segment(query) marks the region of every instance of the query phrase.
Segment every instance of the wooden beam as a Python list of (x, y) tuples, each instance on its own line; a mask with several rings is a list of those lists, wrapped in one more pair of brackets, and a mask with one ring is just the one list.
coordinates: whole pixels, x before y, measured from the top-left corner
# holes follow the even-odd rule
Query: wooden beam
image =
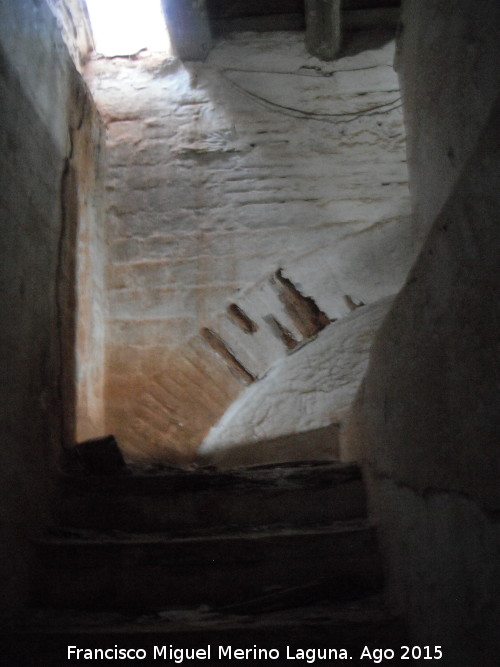
[(341, 0), (305, 0), (306, 36), (306, 47), (310, 54), (326, 61), (334, 60), (340, 48), (341, 40)]
[(212, 19), (249, 17), (254, 16), (261, 16), (281, 14), (304, 14), (304, 0), (206, 0), (209, 14)]
[(244, 31), (262, 32), (271, 31), (300, 31), (305, 29), (304, 12), (292, 14), (273, 14), (257, 16), (245, 16), (223, 19), (212, 19), (211, 23), (213, 34), (215, 37), (233, 32)]
[(162, 5), (168, 28), (173, 49), (176, 55), (183, 60), (204, 60), (210, 51), (212, 44), (212, 40), (206, 4), (206, 0), (162, 0)]

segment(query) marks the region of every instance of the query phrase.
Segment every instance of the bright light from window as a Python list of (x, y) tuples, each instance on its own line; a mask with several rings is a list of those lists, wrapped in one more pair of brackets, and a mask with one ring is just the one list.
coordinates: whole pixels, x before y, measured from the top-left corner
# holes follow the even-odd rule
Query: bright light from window
[(94, 36), (96, 51), (106, 56), (123, 55), (131, 55), (144, 48), (153, 51), (170, 52), (170, 42), (161, 7), (161, 0), (86, 0)]

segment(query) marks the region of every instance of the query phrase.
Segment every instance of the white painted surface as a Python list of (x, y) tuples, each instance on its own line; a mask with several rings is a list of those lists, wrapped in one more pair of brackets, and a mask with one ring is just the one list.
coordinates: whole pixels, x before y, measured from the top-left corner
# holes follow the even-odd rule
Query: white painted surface
[(389, 298), (357, 310), (340, 321), (331, 324), (319, 334), (315, 340), (276, 364), (262, 380), (249, 386), (230, 407), (217, 425), (213, 427), (200, 447), (199, 454), (205, 458), (223, 451), (242, 444), (274, 438), (292, 433), (311, 430), (341, 422), (349, 409), (367, 366), (369, 351), (373, 337), (393, 300)]

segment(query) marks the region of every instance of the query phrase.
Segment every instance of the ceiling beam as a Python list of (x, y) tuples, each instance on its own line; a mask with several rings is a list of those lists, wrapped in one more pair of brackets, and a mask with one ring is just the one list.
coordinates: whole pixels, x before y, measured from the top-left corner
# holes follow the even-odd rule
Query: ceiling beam
[(329, 61), (334, 60), (340, 48), (341, 42), (341, 0), (305, 0), (306, 38), (306, 47), (310, 54), (315, 56), (325, 61)]
[(212, 39), (206, 5), (206, 0), (162, 0), (162, 5), (168, 28), (173, 49), (176, 55), (182, 60), (204, 60), (210, 51), (212, 44)]

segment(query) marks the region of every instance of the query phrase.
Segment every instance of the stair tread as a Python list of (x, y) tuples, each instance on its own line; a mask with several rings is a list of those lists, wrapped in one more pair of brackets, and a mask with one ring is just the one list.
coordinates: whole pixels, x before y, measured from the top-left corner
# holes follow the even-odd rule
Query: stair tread
[(359, 467), (354, 464), (331, 462), (312, 463), (280, 464), (240, 468), (228, 470), (163, 468), (142, 474), (126, 473), (107, 476), (85, 476), (61, 478), (59, 486), (61, 501), (56, 508), (55, 519), (58, 525), (66, 528), (110, 533), (116, 531), (141, 534), (164, 533), (173, 537), (210, 531), (235, 533), (249, 531), (255, 526), (328, 526), (331, 522), (364, 518), (367, 514), (366, 495)]
[(262, 610), (256, 613), (247, 613), (231, 610), (239, 605), (230, 605), (227, 609), (221, 608), (213, 609), (205, 605), (200, 607), (158, 610), (150, 613), (133, 614), (119, 611), (84, 611), (68, 609), (30, 609), (24, 619), (12, 630), (20, 632), (65, 633), (81, 632), (86, 633), (162, 633), (180, 632), (203, 628), (207, 630), (234, 628), (240, 627), (245, 629), (295, 626), (299, 623), (303, 625), (325, 625), (381, 623), (400, 618), (387, 608), (381, 596), (375, 595), (359, 600), (336, 603), (315, 604), (268, 611)]
[[(267, 610), (359, 598), (380, 592), (383, 579), (373, 522), (366, 517), (366, 502), (359, 468), (356, 464), (307, 462), (269, 465), (220, 471), (167, 469), (139, 474), (122, 474), (105, 477), (89, 476), (67, 479), (65, 511), (59, 513), (59, 524), (35, 541), (38, 568), (33, 580), (32, 602), (62, 609), (127, 610), (134, 613), (204, 604), (245, 614), (265, 603)], [(253, 628), (258, 635), (266, 632), (264, 626)], [(185, 632), (197, 634), (194, 625)]]
[(242, 531), (239, 527), (237, 532), (220, 532), (204, 534), (193, 533), (181, 536), (170, 533), (133, 533), (117, 531), (105, 532), (85, 530), (61, 529), (57, 531), (63, 534), (50, 534), (36, 539), (35, 543), (41, 545), (96, 544), (153, 544), (201, 542), (247, 540), (252, 540), (311, 535), (343, 534), (371, 530), (376, 526), (371, 519), (360, 519), (336, 521), (326, 525), (303, 527), (286, 526), (282, 527), (270, 526), (259, 526), (252, 530)]
[(408, 642), (406, 622), (385, 607), (380, 597), (358, 602), (320, 604), (253, 614), (234, 614), (228, 609), (215, 611), (210, 608), (180, 609), (134, 615), (115, 612), (84, 612), (39, 610), (9, 632), (2, 656), (20, 667), (58, 667), (68, 661), (68, 645), (93, 650), (123, 648), (142, 649), (144, 657), (143, 665), (158, 665), (155, 649), (163, 651), (162, 659), (167, 659), (168, 647), (175, 647), (179, 651), (208, 649), (206, 655), (210, 658), (210, 650), (217, 662), (235, 664), (230, 658), (221, 658), (220, 651), (233, 647), (249, 649), (253, 647), (272, 649), (280, 657), (273, 663), (279, 665), (289, 664), (289, 655), (303, 664), (304, 647), (307, 647), (309, 664), (313, 647), (324, 651), (332, 647), (342, 649), (354, 664), (363, 664), (354, 660), (366, 647), (397, 646)]
[(92, 489), (100, 493), (154, 493), (156, 489), (162, 492), (177, 491), (181, 488), (189, 491), (202, 490), (224, 486), (233, 486), (239, 490), (243, 486), (265, 485), (292, 486), (310, 483), (317, 485), (324, 477), (330, 482), (337, 477), (339, 482), (362, 478), (358, 464), (335, 461), (304, 462), (232, 468), (222, 470), (210, 467), (192, 468), (175, 468), (165, 467), (146, 469), (130, 469), (123, 473), (109, 476), (68, 474), (61, 474), (59, 478), (61, 485), (71, 491)]

